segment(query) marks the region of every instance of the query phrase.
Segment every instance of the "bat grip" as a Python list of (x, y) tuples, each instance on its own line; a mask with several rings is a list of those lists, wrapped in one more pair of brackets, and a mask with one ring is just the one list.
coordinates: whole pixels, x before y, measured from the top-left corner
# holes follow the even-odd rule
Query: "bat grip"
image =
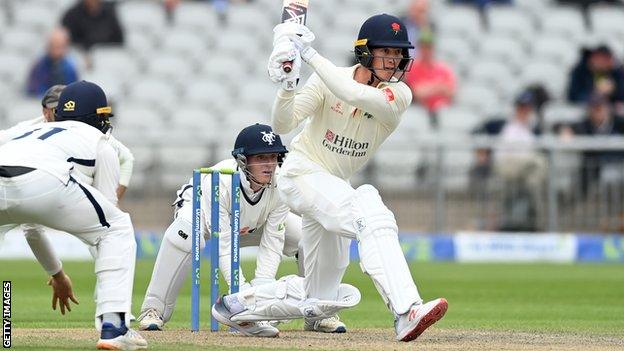
[(284, 72), (289, 73), (292, 71), (292, 67), (293, 63), (292, 61), (287, 61), (282, 64), (282, 68)]

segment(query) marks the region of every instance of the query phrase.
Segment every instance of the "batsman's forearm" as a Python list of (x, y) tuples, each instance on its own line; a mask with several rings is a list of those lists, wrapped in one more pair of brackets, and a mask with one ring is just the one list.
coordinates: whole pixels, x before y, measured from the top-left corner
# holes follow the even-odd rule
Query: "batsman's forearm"
[(272, 127), (275, 132), (279, 134), (286, 134), (293, 130), (297, 125), (297, 121), (294, 117), (294, 109), (295, 95), (294, 91), (288, 91), (280, 88), (274, 101), (272, 112)]

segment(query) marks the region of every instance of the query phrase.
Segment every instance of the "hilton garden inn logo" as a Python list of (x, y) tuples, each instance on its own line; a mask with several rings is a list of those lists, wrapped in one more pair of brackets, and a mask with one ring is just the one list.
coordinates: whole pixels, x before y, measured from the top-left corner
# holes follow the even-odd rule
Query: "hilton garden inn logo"
[(366, 155), (369, 147), (369, 142), (359, 142), (347, 137), (339, 135), (328, 129), (322, 142), (323, 146), (329, 150), (338, 154), (347, 156), (356, 157), (362, 157)]

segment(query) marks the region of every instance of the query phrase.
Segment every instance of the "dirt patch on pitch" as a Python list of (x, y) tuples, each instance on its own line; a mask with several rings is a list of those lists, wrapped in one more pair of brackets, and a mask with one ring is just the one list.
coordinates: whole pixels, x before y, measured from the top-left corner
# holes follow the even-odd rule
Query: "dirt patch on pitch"
[[(554, 350), (579, 350), (600, 351), (624, 350), (624, 337), (566, 333), (537, 333), (502, 331), (481, 331), (450, 329), (433, 329), (425, 333), (417, 341), (409, 343), (401, 343), (394, 341), (394, 332), (390, 329), (356, 329), (344, 334), (325, 334), (297, 331), (283, 331), (279, 338), (271, 339), (251, 338), (224, 331), (213, 333), (206, 331), (192, 333), (187, 330), (169, 330), (162, 332), (142, 332), (150, 344), (150, 349), (154, 350), (175, 348), (179, 350), (244, 348), (255, 349), (295, 349), (318, 350), (413, 350), (416, 346), (422, 350)], [(67, 340), (71, 341), (95, 343), (98, 334), (93, 330), (79, 329), (14, 329), (14, 345), (54, 345), (53, 339), (64, 345)]]

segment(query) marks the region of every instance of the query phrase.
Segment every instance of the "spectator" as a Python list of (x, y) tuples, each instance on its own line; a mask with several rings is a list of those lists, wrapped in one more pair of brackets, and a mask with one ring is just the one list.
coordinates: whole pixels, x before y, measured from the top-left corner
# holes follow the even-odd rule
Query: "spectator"
[[(412, 0), (408, 8), (407, 14), (403, 19), (408, 34), (408, 38), (412, 44), (413, 43), (417, 42), (420, 37), (422, 32), (427, 31), (433, 32), (432, 24), (430, 23), (429, 12), (429, 0)], [(417, 49), (410, 49), (410, 57), (416, 57)]]
[(543, 192), (547, 167), (546, 158), (535, 150), (536, 134), (534, 128), (534, 103), (532, 93), (524, 92), (516, 99), (514, 115), (504, 124), (499, 137), (500, 143), (494, 158), (494, 171), (502, 180), (504, 184), (503, 202), (504, 206), (504, 216), (500, 230), (519, 231), (534, 231), (538, 229), (538, 215), (543, 212), (541, 198)]
[[(567, 136), (579, 135), (588, 136), (624, 136), (624, 119), (615, 115), (611, 106), (607, 98), (599, 94), (593, 94), (588, 103), (588, 113), (585, 119), (568, 127), (562, 128), (561, 133)], [(588, 191), (596, 181), (609, 182), (612, 174), (622, 174), (622, 167), (624, 167), (624, 151), (598, 151), (585, 151), (582, 158), (581, 187), (582, 193), (586, 195)], [(618, 181), (622, 182), (622, 178)]]
[(406, 80), (407, 85), (411, 88), (414, 98), (414, 102), (423, 105), (429, 112), (433, 125), (437, 127), (437, 122), (436, 113), (442, 108), (450, 105), (454, 97), (456, 89), (456, 78), (451, 68), (444, 63), (435, 59), (434, 54), (433, 34), (427, 31), (422, 33), (418, 43), (418, 55), (414, 61), (410, 71), (407, 73)]
[(62, 28), (55, 28), (49, 35), (45, 54), (35, 63), (30, 72), (27, 84), (27, 94), (33, 97), (41, 97), (51, 87), (58, 84), (65, 85), (69, 84), (78, 80), (78, 75), (75, 62), (68, 56), (69, 36), (66, 30)]
[(572, 71), (568, 88), (568, 101), (575, 103), (587, 103), (594, 91), (606, 96), (619, 108), (624, 102), (624, 70), (620, 64), (618, 64), (611, 51), (608, 46), (602, 45), (592, 50), (584, 50), (580, 61)]
[(115, 44), (123, 44), (124, 40), (123, 32), (116, 14), (115, 3), (111, 2), (105, 2), (101, 0), (80, 0), (66, 12), (62, 19), (62, 25), (66, 27), (70, 32), (72, 43), (80, 47), (85, 50), (89, 50), (94, 44), (102, 43)]

